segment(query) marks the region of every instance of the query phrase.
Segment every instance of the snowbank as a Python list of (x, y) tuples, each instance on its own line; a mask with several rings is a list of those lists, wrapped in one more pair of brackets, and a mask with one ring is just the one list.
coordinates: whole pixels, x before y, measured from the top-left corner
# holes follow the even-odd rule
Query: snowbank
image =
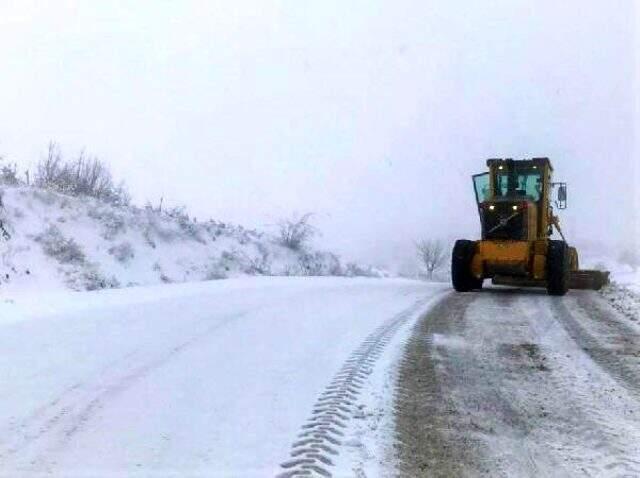
[(622, 286), (614, 282), (610, 285), (604, 288), (601, 292), (604, 297), (609, 303), (613, 307), (631, 320), (637, 323), (640, 322), (640, 294), (637, 288), (634, 290), (627, 286)]
[(627, 287), (640, 293), (640, 270), (635, 270), (628, 264), (621, 263), (615, 256), (616, 251), (608, 251), (593, 247), (591, 248), (579, 248), (581, 255), (580, 262), (581, 268), (589, 269), (606, 270), (611, 271), (611, 280), (621, 286)]
[(333, 253), (311, 250), (295, 251), (282, 246), (269, 234), (215, 221), (199, 222), (180, 211), (168, 213), (146, 208), (112, 206), (91, 198), (78, 198), (36, 188), (22, 187), (4, 187), (0, 219), (11, 236), (10, 240), (0, 240), (0, 290), (5, 292), (71, 289), (90, 290), (165, 283), (197, 281), (254, 275), (309, 275), (384, 276), (380, 270), (350, 264), (345, 266)]

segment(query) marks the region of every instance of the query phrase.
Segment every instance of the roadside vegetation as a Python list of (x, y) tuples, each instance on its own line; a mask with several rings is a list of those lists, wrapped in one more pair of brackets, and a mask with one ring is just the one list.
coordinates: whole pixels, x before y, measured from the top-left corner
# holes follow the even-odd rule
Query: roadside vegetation
[(435, 273), (443, 271), (449, 257), (449, 249), (443, 241), (438, 239), (423, 239), (416, 242), (416, 250), (421, 270), (420, 275), (427, 280), (431, 281), (435, 279)]

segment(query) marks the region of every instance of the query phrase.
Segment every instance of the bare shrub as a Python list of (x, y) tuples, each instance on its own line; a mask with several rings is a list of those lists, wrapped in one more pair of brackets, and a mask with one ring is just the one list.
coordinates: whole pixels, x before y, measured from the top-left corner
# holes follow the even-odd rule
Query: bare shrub
[(377, 278), (386, 277), (388, 274), (385, 272), (371, 266), (366, 266), (360, 265), (356, 263), (350, 262), (349, 264), (348, 262), (344, 271), (344, 275), (348, 277), (373, 277)]
[(11, 239), (11, 235), (7, 229), (7, 228), (2, 220), (0, 218), (0, 237), (2, 237), (2, 239), (7, 240), (7, 241)]
[(242, 269), (246, 274), (255, 275), (271, 275), (272, 271), (272, 264), (269, 251), (263, 244), (257, 243), (258, 255), (251, 256), (243, 253), (241, 257), (242, 263)]
[(193, 219), (187, 214), (185, 206), (176, 206), (165, 211), (165, 215), (176, 221), (182, 232), (190, 238), (204, 244), (207, 242), (200, 236), (198, 225), (194, 217)]
[(81, 274), (81, 281), (80, 285), (87, 291), (116, 288), (120, 287), (120, 284), (118, 280), (115, 276), (108, 278), (103, 275), (94, 267), (86, 267)]
[(223, 251), (220, 257), (212, 261), (207, 267), (205, 274), (205, 280), (211, 280), (226, 279), (234, 266), (237, 266), (240, 261), (237, 251)]
[(8, 240), (12, 238), (3, 220), (5, 216), (6, 211), (5, 210), (3, 196), (4, 198), (4, 191), (0, 190), (0, 235), (3, 239)]
[(229, 271), (236, 265), (240, 262), (240, 253), (235, 248), (230, 251), (223, 251), (220, 256), (219, 263), (223, 266), (226, 271)]
[(248, 265), (244, 270), (245, 273), (252, 275), (272, 275), (271, 266), (271, 262), (269, 256), (263, 256), (259, 257), (249, 258)]
[(300, 265), (298, 264), (290, 265), (292, 264), (286, 264), (282, 272), (282, 275), (287, 276), (298, 276), (303, 275), (302, 272), (304, 272), (300, 269)]
[(219, 257), (213, 258), (207, 266), (205, 273), (205, 280), (225, 279), (234, 271), (252, 275), (270, 275), (272, 266), (270, 254), (266, 248), (259, 247), (259, 254), (254, 256), (248, 254), (242, 250), (237, 248), (222, 252)]
[(36, 170), (35, 183), (36, 186), (45, 186), (54, 187), (59, 181), (64, 164), (62, 158), (59, 146), (55, 142), (50, 142), (48, 146), (47, 156), (37, 164)]
[(0, 183), (5, 185), (14, 186), (21, 184), (21, 182), (18, 177), (17, 164), (13, 163), (5, 163), (3, 158), (0, 157)]
[(209, 281), (210, 280), (220, 280), (228, 278), (228, 273), (223, 267), (222, 269), (218, 263), (212, 263), (207, 269), (205, 273), (205, 280)]
[(295, 215), (290, 218), (280, 220), (277, 225), (278, 227), (278, 242), (283, 246), (295, 251), (299, 251), (303, 250), (311, 239), (318, 234), (317, 228), (310, 223), (313, 213), (307, 213), (299, 217)]
[(335, 276), (344, 276), (344, 271), (339, 257), (332, 253), (328, 253), (327, 261), (327, 265), (328, 275)]
[(313, 253), (301, 253), (299, 260), (299, 265), (302, 275), (315, 276), (343, 275), (343, 273), (339, 258), (334, 253), (317, 251)]
[(51, 225), (42, 233), (36, 236), (35, 240), (40, 243), (45, 254), (55, 259), (62, 264), (71, 264), (80, 265), (85, 263), (86, 259), (85, 255), (80, 246), (71, 238), (65, 238), (56, 226)]
[(155, 249), (158, 242), (170, 243), (177, 239), (180, 235), (175, 227), (175, 223), (173, 223), (169, 220), (160, 216), (155, 212), (144, 209), (144, 217), (142, 218), (143, 238), (148, 245)]
[(115, 184), (108, 166), (97, 158), (88, 156), (82, 151), (74, 161), (67, 161), (63, 159), (59, 146), (51, 141), (48, 148), (47, 156), (38, 163), (33, 184), (39, 187), (52, 189), (62, 193), (78, 196), (86, 196), (93, 197), (101, 201), (116, 205), (128, 205), (130, 201), (130, 196), (122, 183), (118, 185)]
[(119, 214), (113, 210), (96, 210), (98, 209), (89, 211), (89, 216), (99, 221), (102, 227), (102, 231), (101, 234), (104, 239), (109, 240), (113, 240), (118, 235), (126, 231), (126, 223), (124, 215)]
[(106, 277), (102, 274), (100, 272), (95, 264), (90, 263), (86, 263), (79, 267), (69, 269), (64, 272), (66, 284), (71, 288), (79, 291), (84, 290), (89, 291), (120, 287), (120, 284), (116, 277)]
[(418, 257), (426, 272), (427, 279), (432, 281), (434, 272), (442, 268), (446, 261), (447, 255), (443, 242), (439, 240), (421, 240), (416, 243)]
[(148, 226), (144, 229), (142, 234), (146, 244), (148, 244), (152, 249), (156, 249), (157, 245), (153, 238), (151, 234), (151, 228)]
[(134, 250), (132, 246), (129, 242), (124, 242), (120, 244), (112, 247), (108, 249), (109, 254), (110, 254), (119, 262), (126, 265), (129, 261), (135, 257)]

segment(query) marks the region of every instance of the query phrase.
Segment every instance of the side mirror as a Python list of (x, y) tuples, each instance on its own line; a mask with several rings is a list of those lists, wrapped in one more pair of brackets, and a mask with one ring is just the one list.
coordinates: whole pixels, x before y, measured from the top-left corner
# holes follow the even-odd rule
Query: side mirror
[(567, 183), (555, 183), (558, 187), (557, 194), (556, 205), (558, 209), (567, 209), (567, 196), (568, 198), (567, 189)]
[(558, 201), (562, 202), (566, 202), (567, 198), (567, 188), (565, 184), (561, 185), (558, 191)]

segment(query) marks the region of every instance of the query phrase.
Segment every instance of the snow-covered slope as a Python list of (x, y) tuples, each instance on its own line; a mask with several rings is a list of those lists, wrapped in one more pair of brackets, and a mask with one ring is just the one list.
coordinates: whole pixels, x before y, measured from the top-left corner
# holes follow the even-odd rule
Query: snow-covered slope
[(216, 279), (249, 275), (380, 275), (380, 271), (351, 265), (343, 266), (334, 254), (316, 251), (294, 251), (282, 246), (268, 234), (214, 221), (199, 223), (182, 213), (167, 214), (149, 208), (115, 207), (91, 198), (76, 198), (41, 189), (24, 187), (4, 187), (0, 217), (11, 236), (9, 240), (0, 240), (0, 278), (2, 290), (46, 290), (68, 288), (82, 290)]

